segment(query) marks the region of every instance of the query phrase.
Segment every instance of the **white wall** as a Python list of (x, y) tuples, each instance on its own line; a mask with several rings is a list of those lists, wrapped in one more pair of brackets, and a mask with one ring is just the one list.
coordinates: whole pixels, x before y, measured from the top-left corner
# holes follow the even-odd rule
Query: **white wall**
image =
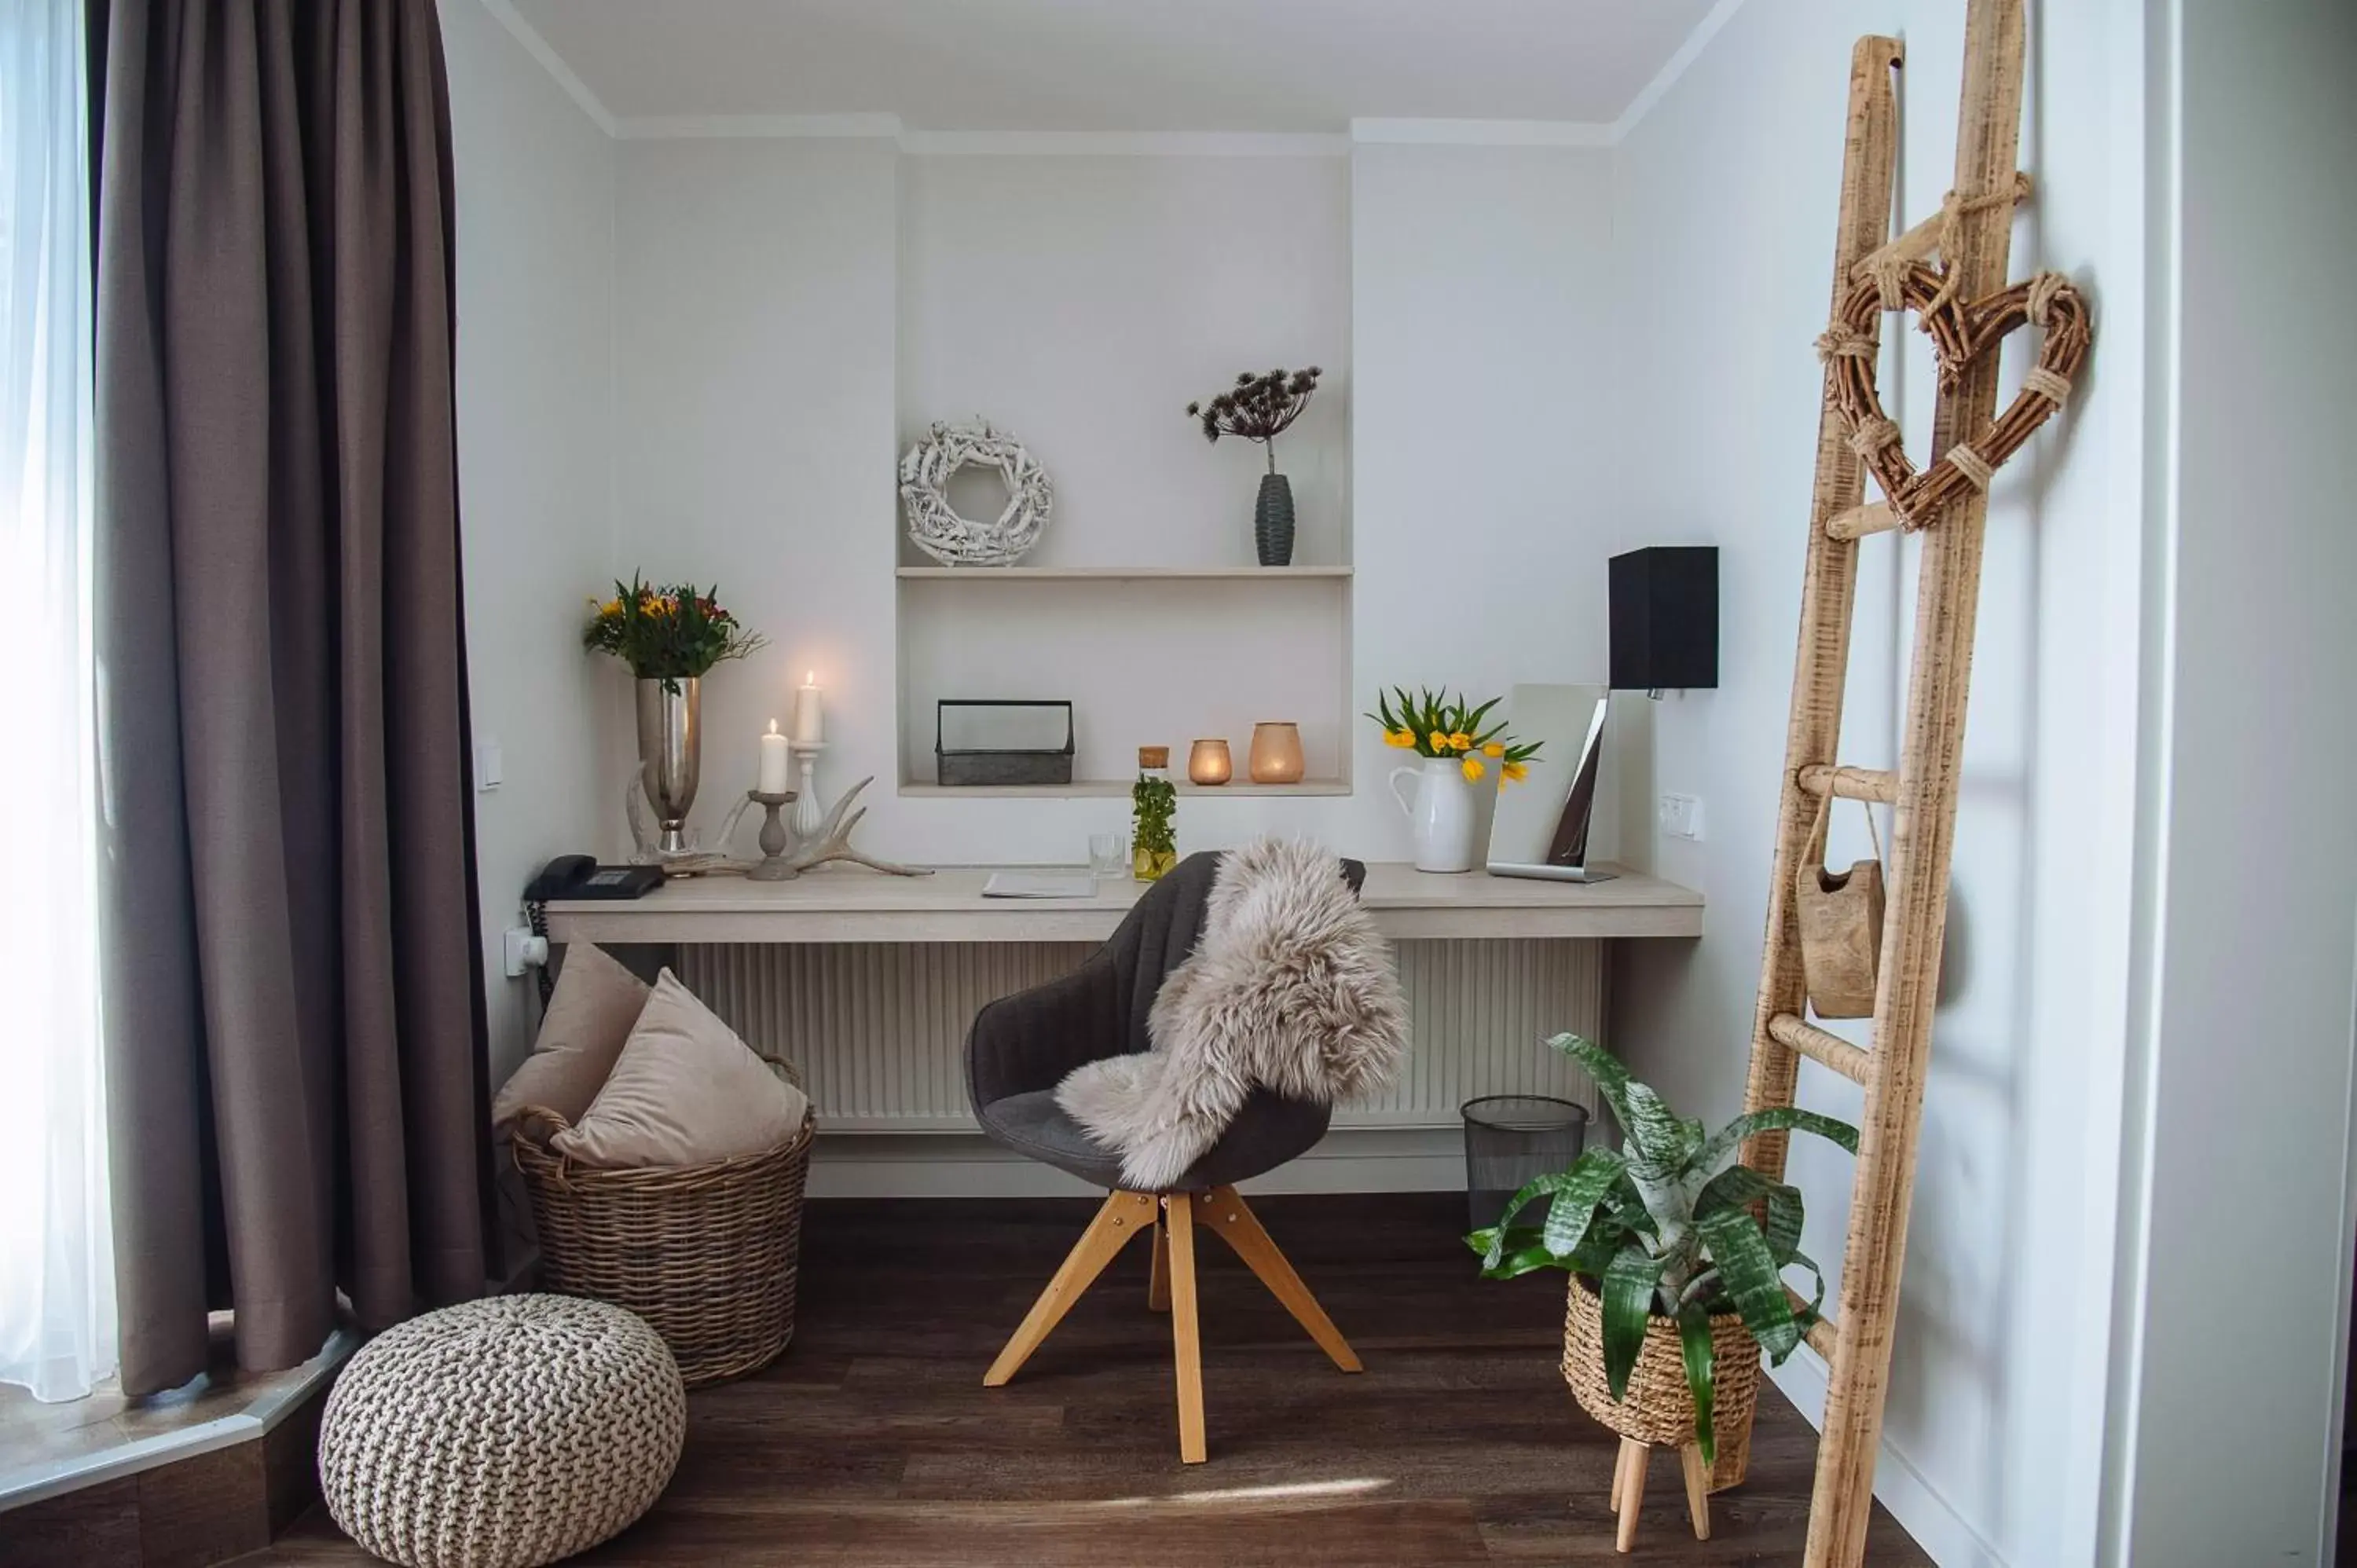
[[(1264, 449), (1236, 439), (1208, 447), (1185, 406), (1227, 388), (1240, 371), (1318, 364), (1325, 372), (1317, 398), (1275, 448), (1297, 502), (1297, 564), (1346, 563), (1351, 292), (1349, 166), (1336, 156), (909, 156), (902, 165), (900, 440), (903, 449), (932, 421), (985, 416), (1031, 446), (1056, 481), (1054, 519), (1025, 565), (1252, 565), (1251, 521)], [(903, 541), (900, 556), (909, 565), (931, 563)]]
[[(2140, 20), (2130, 7), (2034, 6), (2024, 162), (2039, 188), (2014, 236), (2013, 270), (2067, 269), (2094, 298), (2098, 346), (2067, 412), (1999, 476), (1990, 512), (1943, 978), (1878, 1490), (1943, 1565), (2084, 1562), (2093, 1549), (2100, 1474), (2135, 798), (2142, 282)], [(1850, 44), (1867, 31), (1903, 35), (1901, 207), (1908, 220), (1932, 209), (1953, 177), (1962, 6), (1749, 0), (1617, 149), (1615, 222), (1628, 485), (1621, 540), (1717, 542), (1722, 551), (1722, 687), (1660, 705), (1654, 787), (1704, 798), (1707, 839), (1652, 843), (1655, 870), (1706, 891), (1707, 935), (1690, 949), (1632, 945), (1617, 981), (1620, 1039), (1635, 1066), (1690, 1114), (1723, 1118), (1741, 1102), (1777, 806), (1821, 387), (1810, 344), (1826, 317)], [(1912, 548), (1888, 535), (1864, 545), (1842, 759), (1871, 766), (1892, 762), (1911, 604)], [(1812, 1205), (1805, 1249), (1831, 1268), (1841, 1256), (1851, 1160), (1827, 1145), (1802, 1142), (1790, 1167)], [(1933, 401), (1921, 336), (1894, 331), (1893, 406), (1920, 457)], [(1804, 1411), (1822, 1406), (1824, 1367), (1803, 1349), (1778, 1375)], [(1854, 1116), (1857, 1091), (1804, 1065), (1803, 1102)], [(1843, 807), (1830, 859), (1868, 853), (1859, 811)]]
[[(815, 669), (828, 692), (828, 773), (846, 780), (873, 771), (890, 788), (894, 752), (893, 590), (896, 151), (881, 141), (695, 140), (619, 144), (615, 337), (619, 390), (616, 461), (619, 571), (706, 584), (771, 645), (746, 662), (723, 666), (704, 682), (703, 785), (694, 819), (710, 832), (753, 782), (759, 730), (789, 714), (790, 688)], [(623, 843), (622, 795), (634, 768), (627, 672), (610, 661), (596, 676), (606, 695), (609, 832)]]
[[(902, 160), (899, 410), (903, 451), (933, 422), (985, 417), (1024, 442), (1046, 466), (1056, 488), (1052, 520), (1025, 566), (1248, 566), (1263, 447), (1232, 438), (1209, 447), (1185, 406), (1229, 387), (1241, 370), (1320, 366), (1320, 391), (1275, 450), (1297, 503), (1297, 564), (1349, 563), (1350, 242), (1348, 165), (1338, 156), (921, 156)], [(911, 585), (902, 591), (902, 729), (908, 778), (931, 782), (936, 698), (1058, 697), (1074, 703), (1078, 779), (1126, 779), (1140, 745), (1168, 744), (1179, 768), (1193, 736), (1226, 736), (1241, 770), (1254, 721), (1297, 720), (1312, 777), (1342, 774), (1348, 649), (1347, 589), (1336, 583)], [(1005, 500), (997, 477), (974, 473), (951, 483), (951, 499), (969, 515), (992, 516)], [(932, 565), (899, 531), (901, 561)], [(1141, 683), (1141, 669), (1173, 676)]]
[(2147, 924), (2152, 941), (2131, 1107), (2149, 1123), (2131, 1160), (2114, 1506), (2106, 1561), (2151, 1568), (2332, 1561), (2352, 1223), (2349, 1197), (2357, 905), (2357, 733), (2347, 690), (2357, 663), (2357, 542), (2347, 367), (2357, 360), (2357, 324), (2334, 304), (2357, 246), (2357, 111), (2346, 78), (2357, 52), (2357, 11), (2318, 3), (2232, 7), (2169, 5), (2178, 89), (2177, 391), (2159, 477), (2164, 526), (2154, 566), (2154, 798)]
[[(1279, 447), (1303, 505), (1303, 561), (1338, 559), (1347, 516), (1355, 570), (1353, 689), (1364, 706), (1377, 682), (1427, 682), (1501, 692), (1515, 681), (1598, 679), (1602, 662), (1602, 489), (1608, 470), (1609, 156), (1603, 149), (1358, 147), (1351, 157), (901, 156), (886, 142), (686, 140), (619, 143), (616, 288), (618, 567), (710, 580), (776, 647), (707, 681), (701, 826), (714, 829), (753, 769), (754, 736), (806, 668), (829, 689), (823, 793), (875, 774), (860, 843), (876, 854), (931, 862), (1078, 861), (1089, 832), (1126, 823), (1120, 799), (947, 800), (896, 796), (894, 564), (905, 549), (893, 478), (899, 441), (930, 417), (989, 413), (1049, 461), (1060, 491), (1042, 564), (1244, 563), (1257, 451), (1205, 446), (1182, 410), (1237, 368), (1314, 360), (1332, 373), (1332, 392)], [(1265, 832), (1316, 833), (1349, 854), (1404, 859), (1407, 828), (1383, 783), (1394, 757), (1366, 724), (1351, 728), (1357, 790), (1345, 798), (1188, 798), (1178, 812), (1182, 847), (1215, 847)], [(1168, 665), (1137, 658), (1110, 596), (1097, 642), (1082, 638), (1072, 658), (1124, 673), (1149, 710)], [(608, 840), (616, 848), (630, 748), (620, 671), (604, 671)]]
[(478, 884), (487, 961), (492, 1082), (501, 1081), (528, 1048), (538, 1014), (529, 981), (504, 978), (500, 932), (519, 920), (519, 896), (529, 876), (554, 854), (587, 848), (598, 838), (608, 790), (596, 786), (593, 671), (578, 645), (584, 599), (612, 575), (613, 145), (477, 0), (447, 0), (441, 9), (451, 93), (457, 209), (457, 398), (470, 696), (478, 752), (498, 749), (504, 779), (477, 795)]
[[(1358, 689), (1363, 708), (1382, 687), (1443, 683), (1486, 696), (1522, 682), (1602, 682), (1606, 672), (1605, 571), (1622, 465), (1615, 447), (1610, 154), (1602, 148), (1360, 145), (1352, 154), (1354, 406), (1353, 471)], [(1383, 779), (1401, 758), (1365, 724), (1358, 733), (1356, 823), (1372, 854), (1402, 858), (1405, 843)]]

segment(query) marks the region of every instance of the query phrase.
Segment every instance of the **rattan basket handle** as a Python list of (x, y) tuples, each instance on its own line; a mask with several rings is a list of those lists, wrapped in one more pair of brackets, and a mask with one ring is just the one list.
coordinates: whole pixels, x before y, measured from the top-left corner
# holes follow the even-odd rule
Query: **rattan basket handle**
[(544, 1155), (553, 1158), (557, 1165), (555, 1179), (559, 1185), (567, 1186), (574, 1163), (570, 1155), (552, 1146), (553, 1136), (573, 1125), (563, 1115), (547, 1107), (527, 1106), (519, 1110), (510, 1121), (511, 1141), (511, 1159), (522, 1175), (523, 1169), (518, 1145), (528, 1141)]

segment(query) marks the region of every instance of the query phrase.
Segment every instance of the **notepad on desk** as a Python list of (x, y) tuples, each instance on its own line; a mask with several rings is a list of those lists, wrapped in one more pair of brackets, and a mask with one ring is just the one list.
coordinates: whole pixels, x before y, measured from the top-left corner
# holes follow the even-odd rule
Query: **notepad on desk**
[(1091, 875), (996, 872), (988, 878), (982, 891), (985, 897), (1024, 899), (1083, 899), (1096, 897), (1096, 880)]

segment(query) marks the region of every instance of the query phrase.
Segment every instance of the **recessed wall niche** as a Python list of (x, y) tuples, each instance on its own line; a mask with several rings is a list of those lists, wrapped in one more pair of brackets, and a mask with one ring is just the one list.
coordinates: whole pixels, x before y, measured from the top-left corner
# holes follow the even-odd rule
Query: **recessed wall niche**
[[(1342, 156), (922, 156), (901, 162), (898, 409), (901, 451), (933, 422), (986, 419), (1033, 452), (1056, 483), (1055, 514), (1038, 544), (1017, 568), (940, 568), (900, 535), (896, 548), (902, 791), (932, 790), (934, 702), (942, 697), (1069, 698), (1075, 703), (1075, 784), (1024, 793), (1114, 793), (1135, 775), (1135, 747), (1223, 735), (1242, 757), (1255, 721), (1297, 721), (1310, 768), (1304, 781), (1259, 793), (1348, 792), (1351, 638), (1349, 161)], [(1289, 571), (1254, 566), (1253, 507), (1266, 453), (1234, 437), (1209, 445), (1185, 406), (1232, 384), (1238, 373), (1315, 364), (1325, 371), (1316, 399), (1275, 449), (1297, 499), (1297, 543)], [(950, 487), (960, 504), (1002, 505), (995, 475)]]

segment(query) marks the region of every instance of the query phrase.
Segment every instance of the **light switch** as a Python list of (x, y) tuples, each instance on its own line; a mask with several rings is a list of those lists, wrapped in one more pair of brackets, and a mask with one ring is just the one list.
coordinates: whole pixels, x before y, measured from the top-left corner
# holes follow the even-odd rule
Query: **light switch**
[(475, 757), (476, 783), (479, 792), (489, 792), (497, 789), (502, 781), (503, 757), (501, 746), (496, 739), (486, 739), (477, 743)]

